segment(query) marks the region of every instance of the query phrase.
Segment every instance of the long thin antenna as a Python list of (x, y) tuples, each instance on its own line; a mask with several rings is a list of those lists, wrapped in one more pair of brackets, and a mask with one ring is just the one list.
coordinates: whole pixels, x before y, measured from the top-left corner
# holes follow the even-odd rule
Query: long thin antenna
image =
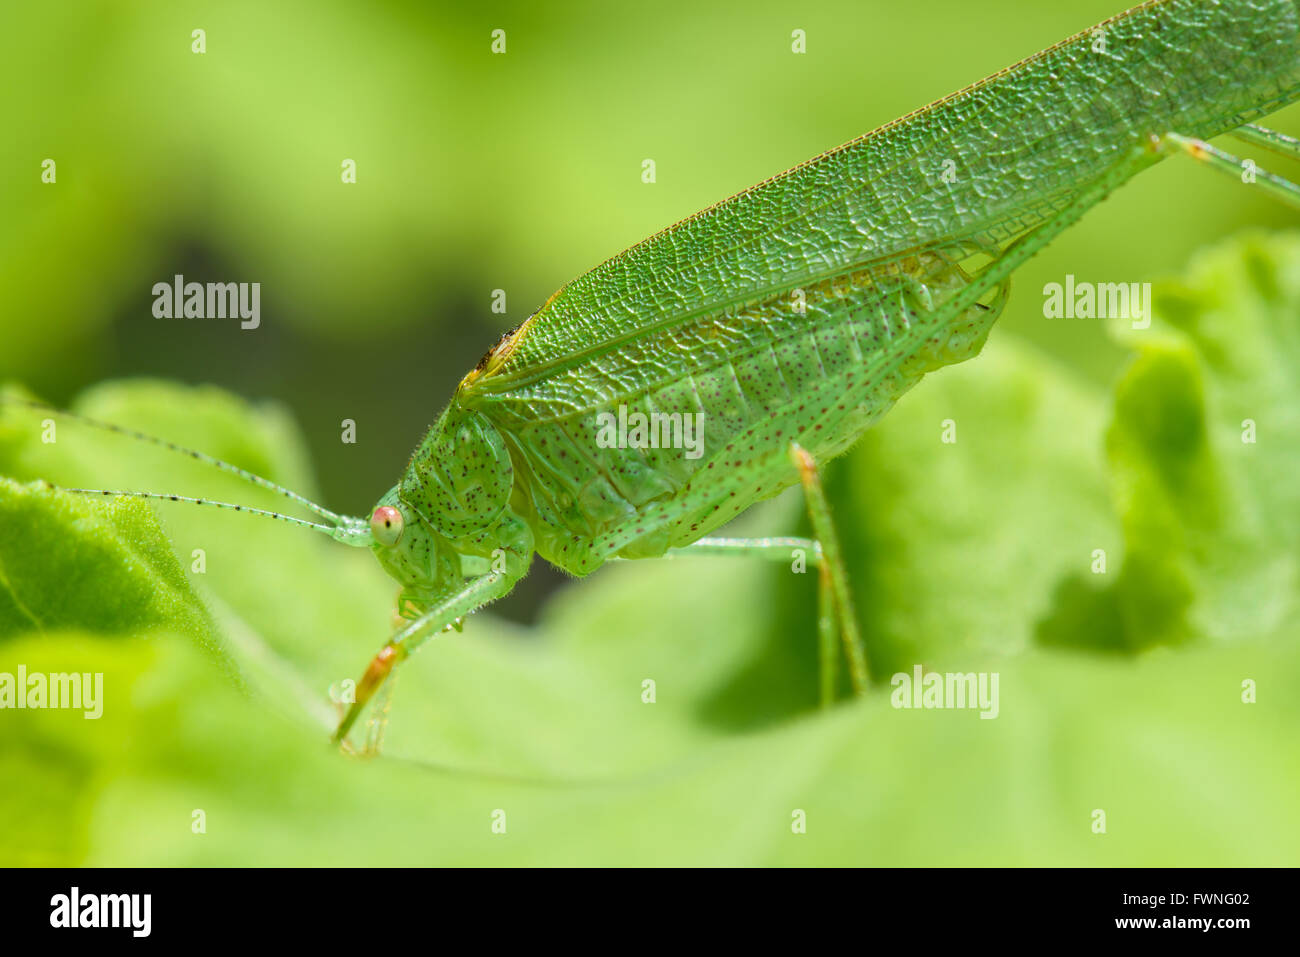
[[(139, 431), (90, 418), (79, 414), (58, 409), (39, 402), (8, 396), (0, 395), (0, 404), (7, 403), (59, 416), (75, 422), (159, 447), (187, 456), (201, 463), (236, 476), (254, 485), (277, 493), (301, 505), (320, 517), (328, 519), (338, 525), (346, 524), (347, 518), (318, 505), (301, 495), (260, 476), (209, 455)], [(192, 501), (181, 497), (174, 497), (175, 501)], [(247, 507), (241, 507), (245, 511), (258, 511)], [(278, 514), (260, 510), (265, 514)], [(159, 495), (165, 499), (170, 497), (166, 495)], [(115, 494), (136, 494), (123, 492)]]
[(313, 529), (335, 537), (338, 530), (335, 526), (313, 522), (269, 510), (236, 504), (172, 494), (129, 490), (114, 490), (71, 488), (49, 485), (49, 488), (65, 493), (109, 497), (126, 497), (172, 501), (231, 510), (266, 517), (298, 526)]

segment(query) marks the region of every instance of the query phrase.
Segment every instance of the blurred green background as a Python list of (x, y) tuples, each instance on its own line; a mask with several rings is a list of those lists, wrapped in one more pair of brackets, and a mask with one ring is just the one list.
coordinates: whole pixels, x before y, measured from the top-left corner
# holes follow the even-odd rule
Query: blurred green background
[[(277, 402), (254, 413), (179, 393), (101, 393), (87, 408), (292, 479), (337, 510), (363, 515), (400, 474), (410, 450), (483, 351), (563, 283), (631, 243), (723, 197), (963, 86), (1119, 11), (1116, 3), (908, 2), (439, 5), (433, 3), (62, 3), (0, 11), (0, 82), (8, 115), (0, 166), (0, 375), (61, 406), (98, 381), (146, 375)], [(1225, 773), (1251, 774), (1249, 760), (1150, 770), (1152, 757), (1220, 733), (1222, 754), (1254, 734), (1260, 760), (1295, 727), (1293, 713), (1266, 717), (1264, 730), (1187, 704), (1187, 689), (1211, 686), (1231, 702), (1242, 666), (1217, 645), (1171, 664), (1091, 656), (1014, 658), (1036, 643), (1129, 650), (1226, 633), (1135, 604), (1168, 555), (1101, 598), (1075, 581), (1100, 540), (1117, 567), (1137, 533), (1124, 489), (1142, 488), (1141, 466), (1102, 473), (1111, 395), (1131, 355), (1093, 322), (1044, 320), (1040, 289), (1070, 272), (1083, 281), (1139, 281), (1183, 271), (1194, 250), (1244, 229), (1295, 226), (1295, 214), (1191, 162), (1169, 161), (1131, 182), (1021, 270), (986, 355), (899, 405), (896, 423), (831, 470), (866, 629), (883, 674), (921, 659), (937, 667), (992, 660), (1046, 684), (1033, 711), (1000, 721), (992, 755), (963, 730), (876, 732), (894, 713), (878, 702), (837, 712), (827, 738), (805, 724), (785, 733), (778, 750), (796, 764), (844, 755), (847, 741), (873, 740), (837, 773), (818, 767), (824, 802), (841, 821), (840, 840), (789, 855), (741, 832), (656, 845), (654, 835), (693, 833), (705, 808), (741, 800), (772, 755), (748, 733), (811, 713), (816, 661), (805, 641), (814, 605), (810, 581), (717, 565), (612, 569), (545, 606), (560, 577), (542, 567), (494, 615), (541, 625), (532, 633), (480, 615), (481, 646), (451, 643), (429, 694), (398, 695), (415, 752), (448, 764), (541, 774), (631, 774), (666, 761), (682, 778), (657, 778), (651, 792), (547, 796), (532, 807), (576, 861), (1249, 862), (1256, 851), (1295, 863), (1296, 835), (1277, 841), (1273, 800), (1296, 780), (1294, 756), (1226, 796), (1196, 790)], [(272, 810), (221, 851), (185, 851), (143, 832), (169, 792), (148, 786), (194, 739), (159, 743), (137, 729), (131, 758), (89, 745), (75, 772), (35, 771), (46, 740), (31, 736), (21, 815), (81, 822), (66, 846), (21, 844), (20, 861), (335, 861), (312, 842), (355, 839), (376, 799), (427, 808), (401, 764), (346, 780), (310, 735), (249, 745), (264, 725), (246, 715), (200, 734), (217, 755), (198, 774), (229, 801), (231, 774), (267, 773), (307, 750), (301, 788), (255, 796), (316, 807), (299, 839), (276, 832)], [(285, 533), (164, 513), (184, 565), (196, 534), (241, 568), (210, 588), (321, 688), (359, 669), (380, 639), (389, 583), (316, 542), (284, 545)], [(1118, 749), (1152, 779), (1108, 778), (1113, 801), (1132, 801), (1146, 827), (1165, 828), (1107, 858), (1059, 800), (1088, 773), (1058, 764), (1071, 748), (1104, 767), (1122, 730), (1138, 728)], [(211, 495), (212, 481), (152, 459), (123, 464), (106, 449), (55, 462), (13, 440), (5, 475), (111, 485), (116, 465), (138, 486)], [(154, 318), (152, 286), (179, 273), (194, 281), (260, 281), (262, 325)], [(616, 673), (637, 688), (646, 651), (692, 686), (666, 732), (628, 731), (599, 706)], [(993, 438), (962, 465), (940, 465), (919, 435), (957, 407)], [(1201, 811), (1240, 816), (1245, 807), (1259, 818), (1200, 847), (1180, 843)], [(555, 683), (492, 642), (499, 633), (506, 645), (559, 643)], [(749, 521), (753, 533), (795, 532), (799, 504), (786, 498)], [(935, 760), (977, 787), (971, 804), (936, 797)], [(361, 842), (350, 859), (427, 861), (394, 828), (384, 854)], [(427, 791), (444, 812), (489, 786), (440, 778)], [(710, 778), (697, 745), (720, 741), (745, 773)], [(428, 821), (452, 861), (493, 853)], [(1250, 652), (1296, 686), (1296, 654), (1272, 646)], [(1170, 821), (1167, 802), (1180, 778), (1204, 803)], [(198, 700), (219, 695), (183, 668), (162, 671)], [(149, 664), (114, 646), (107, 669), (149, 673)], [(999, 840), (963, 849), (942, 842), (984, 827)], [(1239, 628), (1257, 639), (1280, 627), (1273, 613)], [(1272, 559), (1288, 547), (1255, 529), (1257, 551)], [(93, 798), (88, 786), (107, 766), (120, 783)], [(699, 773), (716, 790), (703, 805), (688, 782)], [(53, 618), (82, 636), (92, 613)], [(1269, 125), (1300, 134), (1295, 107)], [(340, 442), (342, 419), (357, 421), (358, 443)], [(614, 730), (598, 745), (583, 734), (606, 720)], [(807, 31), (807, 54), (790, 53), (793, 29)], [(57, 161), (57, 184), (40, 183), (43, 159)], [(506, 30), (507, 54), (489, 52), (495, 28)], [(206, 54), (190, 52), (193, 29), (206, 30)], [(146, 694), (138, 729), (158, 727)], [(357, 183), (340, 183), (345, 158), (357, 162)], [(512, 860), (557, 860), (537, 845)], [(647, 837), (628, 821), (659, 813)], [(494, 289), (506, 290), (507, 313), (491, 312)], [(657, 182), (641, 182), (643, 159), (656, 161)]]

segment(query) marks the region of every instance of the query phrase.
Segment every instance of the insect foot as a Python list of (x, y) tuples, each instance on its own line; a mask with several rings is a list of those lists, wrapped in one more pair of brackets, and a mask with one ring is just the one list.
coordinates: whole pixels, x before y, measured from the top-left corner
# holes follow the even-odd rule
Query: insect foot
[(355, 699), (349, 707), (334, 736), (335, 743), (343, 746), (345, 751), (350, 751), (345, 742), (347, 734), (370, 699), (383, 684), (395, 666), (404, 656), (401, 649), (390, 643), (386, 645), (375, 655), (358, 685)]

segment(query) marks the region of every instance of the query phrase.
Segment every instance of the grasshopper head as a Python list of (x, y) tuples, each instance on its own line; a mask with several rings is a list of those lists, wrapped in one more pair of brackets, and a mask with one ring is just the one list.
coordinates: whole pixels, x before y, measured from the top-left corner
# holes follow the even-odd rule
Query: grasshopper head
[(442, 567), (455, 557), (446, 542), (423, 522), (415, 511), (399, 498), (398, 487), (394, 487), (380, 499), (372, 511), (369, 522), (369, 534), (372, 550), (387, 573), (402, 585), (404, 594), (417, 601), (442, 591), (441, 584), (448, 571)]

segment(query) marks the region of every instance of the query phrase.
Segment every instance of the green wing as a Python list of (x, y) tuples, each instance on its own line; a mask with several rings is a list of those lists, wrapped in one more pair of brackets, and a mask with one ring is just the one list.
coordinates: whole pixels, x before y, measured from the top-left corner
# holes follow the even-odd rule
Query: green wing
[[(714, 322), (747, 303), (768, 300), (930, 248), (953, 248), (969, 242), (993, 250), (1058, 213), (1078, 190), (1106, 175), (1146, 136), (1168, 130), (1208, 138), (1294, 100), (1300, 80), (1300, 24), (1294, 0), (1212, 4), (1194, 0), (1160, 0), (1120, 15), (968, 88), (752, 187), (622, 252), (560, 289), (461, 389), (466, 404), (521, 401), (538, 415), (561, 414), (601, 402), (644, 365), (643, 343), (658, 334), (700, 326), (702, 336), (715, 335)], [(681, 354), (651, 372), (666, 379), (693, 367), (691, 334), (674, 344)]]

